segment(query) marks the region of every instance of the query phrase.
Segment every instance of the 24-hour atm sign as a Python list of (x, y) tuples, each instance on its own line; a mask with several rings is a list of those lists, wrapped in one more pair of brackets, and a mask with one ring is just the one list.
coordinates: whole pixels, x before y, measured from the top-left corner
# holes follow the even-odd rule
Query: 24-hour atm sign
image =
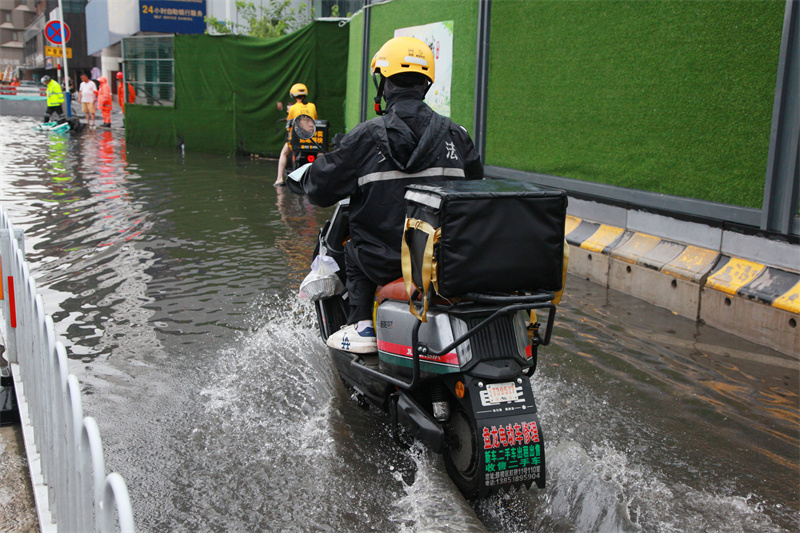
[(205, 0), (140, 0), (139, 4), (140, 24), (140, 30), (165, 33), (188, 34), (200, 34), (205, 32), (206, 28), (205, 18), (206, 12)]

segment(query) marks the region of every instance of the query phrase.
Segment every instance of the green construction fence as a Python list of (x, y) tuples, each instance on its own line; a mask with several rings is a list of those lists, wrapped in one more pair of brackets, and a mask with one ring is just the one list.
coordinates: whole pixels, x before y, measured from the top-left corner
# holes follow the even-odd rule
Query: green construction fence
[(486, 156), (486, 164), (575, 179), (759, 209), (763, 199), (785, 0), (696, 1), (692, 0), (570, 0), (505, 0), (492, 2)]
[[(394, 36), (395, 29), (410, 27), (445, 21), (452, 21), (453, 33), (453, 60), (451, 90), (451, 119), (472, 131), (474, 119), (474, 97), (477, 42), (478, 0), (398, 0), (383, 4), (377, 4), (369, 8), (371, 12), (369, 43), (369, 58), (373, 57), (383, 44)], [(363, 14), (359, 32), (351, 28), (351, 61), (357, 59), (360, 63), (363, 29)], [(347, 126), (350, 129), (358, 123), (361, 106), (359, 89), (358, 99), (352, 98), (348, 99)], [(366, 117), (375, 118), (374, 107), (375, 88), (371, 79), (368, 85), (368, 96), (366, 110)], [(360, 89), (361, 70), (351, 66), (348, 70), (348, 88), (354, 84), (353, 77), (357, 77)], [(357, 48), (356, 53), (352, 49), (353, 45)]]
[[(485, 162), (490, 165), (759, 209), (763, 196), (785, 0), (653, 0), (497, 0), (491, 3), (490, 47)], [(479, 0), (398, 0), (369, 6), (343, 24), (318, 22), (283, 39), (270, 41), (240, 37), (177, 36), (175, 41), (176, 99), (174, 110), (131, 106), (127, 134), (133, 144), (175, 144), (182, 139), (187, 149), (276, 154), (284, 135), (278, 122), (286, 115), (275, 106), (295, 81), (306, 81), (322, 118), (330, 119), (332, 132), (347, 131), (359, 122), (362, 109), (361, 83), (364, 27), (369, 9), (368, 58), (400, 28), (447, 21), (453, 24), (453, 73), (451, 89), (451, 118), (473, 132)], [(369, 82), (365, 114), (371, 119), (375, 88)]]
[[(760, 209), (763, 196), (785, 0), (696, 1), (692, 0), (504, 0), (491, 3), (490, 49), (485, 161), (489, 165)], [(478, 0), (399, 0), (371, 7), (369, 58), (398, 28), (454, 20), (452, 119), (473, 132)], [(357, 32), (351, 29), (348, 86), (358, 90), (348, 94), (346, 119), (348, 129), (357, 124), (361, 108), (360, 89), (361, 71), (351, 64), (361, 58), (363, 19)], [(367, 116), (371, 118), (374, 89), (370, 83)]]
[[(344, 110), (349, 26), (331, 22), (318, 21), (284, 38), (264, 39), (244, 36), (176, 35), (174, 39), (175, 83), (175, 107), (131, 105), (126, 108), (126, 136), (131, 145), (174, 146), (181, 144), (188, 150), (230, 154), (235, 153), (278, 154), (285, 139), (286, 104), (290, 101), (288, 90), (295, 83), (302, 82), (309, 88), (309, 101), (315, 103), (320, 119), (329, 120), (331, 134), (344, 130)], [(278, 102), (284, 102), (284, 109), (278, 109)]]

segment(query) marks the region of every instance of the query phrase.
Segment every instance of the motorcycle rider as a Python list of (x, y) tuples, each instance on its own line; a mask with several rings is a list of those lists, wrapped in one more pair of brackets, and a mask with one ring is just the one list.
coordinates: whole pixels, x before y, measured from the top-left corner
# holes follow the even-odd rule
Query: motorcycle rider
[[(433, 111), (423, 100), (435, 77), (434, 55), (423, 41), (409, 37), (396, 37), (386, 42), (372, 59), (371, 69), (378, 91), (375, 101), (376, 112), (381, 116), (360, 124), (344, 137), (336, 151), (318, 157), (298, 182), (288, 179), (290, 189), (307, 195), (312, 204), (329, 206), (349, 196), (350, 238), (345, 247), (346, 279), (349, 307), (348, 324), (327, 339), (328, 346), (353, 353), (370, 353), (378, 350), (373, 320), (373, 306), (376, 287), (401, 278), (401, 245), (405, 212), (404, 189), (409, 184), (434, 181), (483, 178), (483, 168), (478, 154), (466, 129)], [(383, 96), (388, 108), (382, 112), (380, 105)]]
[[(318, 118), (315, 104), (307, 102), (308, 90), (304, 84), (300, 83), (296, 83), (290, 89), (290, 96), (295, 99), (295, 103), (288, 108), (287, 117), (287, 128), (291, 137), (291, 128), (292, 120), (302, 114), (310, 116), (315, 120)], [(276, 186), (284, 186), (283, 176), (291, 149), (290, 138), (283, 147), (279, 158), (277, 179), (274, 184)]]

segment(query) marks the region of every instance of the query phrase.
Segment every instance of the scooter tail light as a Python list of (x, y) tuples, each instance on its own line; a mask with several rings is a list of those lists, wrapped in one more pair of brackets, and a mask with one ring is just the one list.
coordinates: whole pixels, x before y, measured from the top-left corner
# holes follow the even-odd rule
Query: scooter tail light
[(309, 155), (307, 156), (307, 160), (309, 163), (313, 163), (315, 161), (316, 157), (313, 155)]

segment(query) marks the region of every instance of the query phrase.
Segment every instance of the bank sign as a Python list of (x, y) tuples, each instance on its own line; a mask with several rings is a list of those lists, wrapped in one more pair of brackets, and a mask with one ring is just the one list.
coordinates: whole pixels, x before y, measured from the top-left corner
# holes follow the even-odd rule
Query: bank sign
[(206, 12), (205, 0), (139, 0), (140, 31), (148, 31), (164, 33), (187, 34), (201, 34), (205, 32), (206, 28), (205, 16)]

